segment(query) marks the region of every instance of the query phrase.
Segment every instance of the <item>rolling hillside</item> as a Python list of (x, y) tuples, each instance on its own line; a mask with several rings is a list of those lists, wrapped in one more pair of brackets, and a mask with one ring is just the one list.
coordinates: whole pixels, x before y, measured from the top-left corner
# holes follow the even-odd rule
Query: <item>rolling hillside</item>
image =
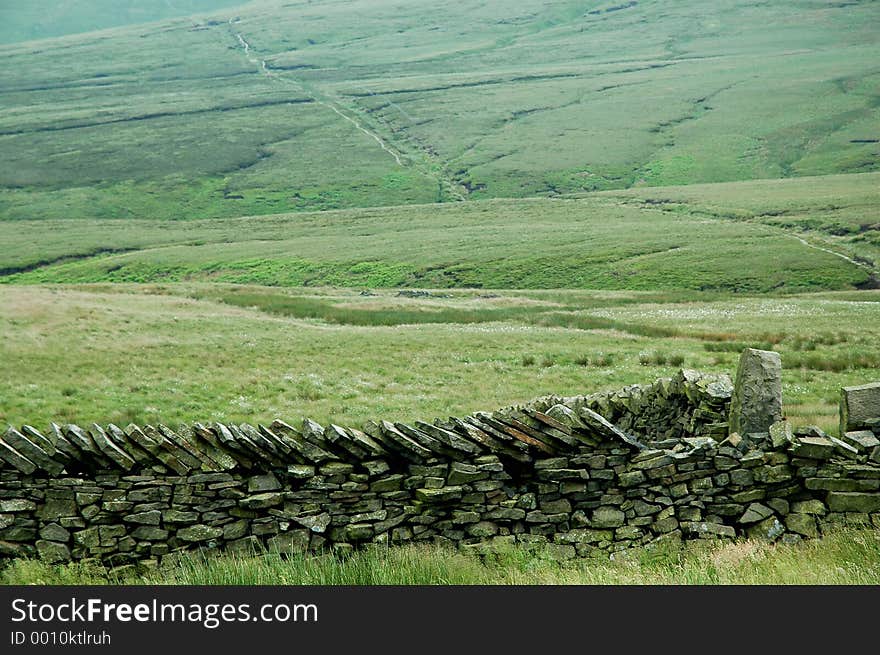
[(880, 167), (880, 45), (875, 37), (880, 8), (876, 2), (801, 0), (784, 3), (726, 0), (710, 5), (692, 0), (620, 2), (526, 0), (515, 4), (469, 0), (441, 6), (422, 0), (402, 4), (388, 0), (261, 1), (200, 16), (0, 47), (0, 149), (0, 219), (115, 218), (196, 219), (352, 207), (450, 202), (476, 198), (548, 196), (596, 190), (875, 171)]
[(0, 43), (11, 43), (69, 35), (126, 25), (156, 21), (173, 17), (187, 16), (201, 12), (229, 8), (242, 3), (241, 0), (28, 0), (21, 2), (4, 2), (0, 7)]
[[(0, 240), (9, 246), (0, 257), (0, 283), (174, 282), (204, 281), (281, 286), (411, 287), (444, 288), (555, 288), (716, 291), (742, 293), (789, 292), (877, 286), (876, 264), (880, 256), (875, 198), (880, 173), (788, 180), (785, 185), (752, 182), (607, 193), (579, 199), (539, 199), (500, 200), (172, 222), (133, 219), (0, 221)], [(835, 226), (846, 227), (845, 237), (831, 234)]]

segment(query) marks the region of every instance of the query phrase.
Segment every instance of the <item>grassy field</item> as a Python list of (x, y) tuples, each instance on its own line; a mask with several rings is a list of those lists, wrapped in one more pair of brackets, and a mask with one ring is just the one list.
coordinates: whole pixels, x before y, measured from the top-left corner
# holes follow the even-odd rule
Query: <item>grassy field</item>
[[(635, 191), (575, 199), (504, 200), (196, 221), (92, 220), (0, 221), (0, 241), (10, 246), (0, 255), (0, 283), (160, 282), (205, 281), (288, 286), (547, 288), (720, 291), (757, 293), (839, 289), (877, 285), (875, 261), (880, 261), (880, 229), (876, 214), (880, 173), (795, 179), (776, 186), (755, 182)], [(840, 237), (830, 225), (845, 225), (847, 231)]]
[(641, 550), (616, 553), (613, 559), (559, 562), (541, 550), (509, 549), (481, 556), (436, 547), (412, 546), (373, 549), (346, 555), (304, 556), (300, 554), (270, 554), (259, 557), (226, 555), (221, 558), (190, 555), (171, 568), (138, 572), (133, 566), (109, 571), (95, 562), (52, 566), (38, 561), (18, 560), (0, 571), (0, 584), (183, 584), (216, 585), (264, 584), (277, 585), (454, 585), (645, 584), (715, 584), (880, 585), (880, 531), (848, 528), (811, 542), (788, 545), (751, 541), (724, 543), (690, 542), (687, 546), (667, 545)]
[[(198, 16), (0, 47), (0, 143), (6, 164), (0, 168), (0, 214), (8, 218), (213, 218), (299, 210), (454, 201), (464, 198), (543, 196), (590, 190), (873, 171), (878, 170), (880, 104), (876, 1), (833, 3), (816, 0), (777, 3), (731, 0), (706, 5), (692, 0), (645, 0), (635, 3), (528, 0), (511, 5), (468, 0), (441, 7), (424, 0), (403, 4), (390, 0), (337, 0), (321, 2), (262, 0)], [(9, 9), (10, 18), (27, 22), (30, 8)], [(95, 1), (82, 16), (109, 15)], [(190, 3), (197, 10), (212, 3)]]
[(1, 286), (0, 359), (12, 374), (0, 377), (0, 421), (45, 426), (50, 421), (88, 423), (227, 421), (270, 421), (277, 417), (298, 421), (304, 416), (356, 427), (369, 419), (429, 419), (504, 406), (546, 394), (574, 395), (615, 388), (674, 374), (681, 366), (734, 374), (739, 351), (747, 345), (777, 349), (783, 354), (786, 413), (794, 422), (815, 424), (836, 433), (839, 387), (877, 379), (880, 353), (880, 292), (843, 292), (776, 298), (634, 292), (524, 291), (436, 291), (429, 297), (409, 298), (392, 289), (364, 296), (355, 290), (290, 290), (249, 286), (174, 284), (162, 285)]
[[(749, 345), (782, 353), (785, 410), (789, 419), (836, 433), (839, 387), (880, 379), (880, 4), (871, 0), (764, 2), (755, 0), (523, 1), (432, 3), (425, 0), (181, 0), (171, 3), (39, 0), (0, 9), (0, 423), (156, 423), (297, 421), (304, 416), (356, 427), (368, 419), (427, 420), (518, 403), (543, 394), (580, 395), (673, 375), (681, 367), (733, 374), (740, 351)], [(771, 546), (747, 542), (632, 555), (619, 561), (565, 567), (538, 553), (509, 552), (487, 560), (430, 548), (367, 552), (349, 558), (187, 560), (174, 571), (108, 573), (91, 565), (54, 568), (23, 560), (0, 572), (2, 582), (333, 583), (880, 582), (877, 532), (849, 530), (805, 546)]]

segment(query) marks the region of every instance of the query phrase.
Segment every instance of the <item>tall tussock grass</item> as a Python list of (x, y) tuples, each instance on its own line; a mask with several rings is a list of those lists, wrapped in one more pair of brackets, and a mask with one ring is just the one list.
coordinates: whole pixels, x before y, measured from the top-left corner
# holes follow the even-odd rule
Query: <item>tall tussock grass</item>
[(145, 570), (132, 567), (109, 570), (92, 561), (53, 566), (34, 560), (16, 559), (0, 571), (0, 584), (121, 584), (244, 585), (488, 585), (582, 584), (597, 585), (632, 584), (771, 584), (880, 585), (880, 529), (848, 527), (838, 529), (816, 540), (791, 544), (775, 544), (754, 540), (688, 542), (684, 545), (673, 543), (633, 549), (600, 558), (557, 562), (552, 551), (540, 548), (502, 547), (481, 554), (464, 552), (437, 545), (375, 546), (352, 552), (336, 552), (320, 555), (276, 552), (261, 555), (233, 554), (211, 555), (197, 552), (186, 554), (172, 567)]

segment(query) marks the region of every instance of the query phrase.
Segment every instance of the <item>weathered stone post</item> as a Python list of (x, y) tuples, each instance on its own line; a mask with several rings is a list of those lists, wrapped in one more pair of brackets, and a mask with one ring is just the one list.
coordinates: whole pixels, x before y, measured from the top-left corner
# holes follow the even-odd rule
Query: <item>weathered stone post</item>
[(880, 381), (863, 385), (847, 387), (842, 388), (841, 392), (840, 413), (840, 435), (845, 436), (847, 432), (862, 430), (870, 426), (867, 422), (872, 419), (880, 419)]
[(743, 351), (739, 363), (734, 391), (731, 402), (729, 421), (731, 433), (736, 432), (743, 435), (751, 433), (767, 432), (772, 424), (783, 418), (782, 405), (782, 367), (779, 353), (749, 348)]

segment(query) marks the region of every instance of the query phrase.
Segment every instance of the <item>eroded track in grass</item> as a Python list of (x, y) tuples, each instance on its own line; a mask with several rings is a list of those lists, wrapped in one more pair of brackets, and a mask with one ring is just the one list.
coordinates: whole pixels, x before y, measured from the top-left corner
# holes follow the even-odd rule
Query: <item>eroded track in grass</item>
[[(250, 62), (258, 66), (263, 74), (270, 79), (277, 82), (289, 84), (307, 96), (314, 102), (329, 109), (379, 145), (381, 149), (393, 157), (398, 166), (405, 167), (412, 166), (429, 177), (433, 177), (457, 200), (461, 201), (466, 200), (466, 191), (453, 179), (429, 167), (420, 166), (411, 158), (407, 157), (401, 151), (390, 144), (375, 132), (367, 128), (361, 120), (348, 114), (346, 109), (307, 85), (291, 78), (286, 74), (282, 74), (272, 69), (265, 59), (256, 57), (251, 54), (252, 48), (244, 34), (231, 30), (243, 50), (245, 55)], [(229, 19), (229, 26), (234, 25), (233, 19)]]

